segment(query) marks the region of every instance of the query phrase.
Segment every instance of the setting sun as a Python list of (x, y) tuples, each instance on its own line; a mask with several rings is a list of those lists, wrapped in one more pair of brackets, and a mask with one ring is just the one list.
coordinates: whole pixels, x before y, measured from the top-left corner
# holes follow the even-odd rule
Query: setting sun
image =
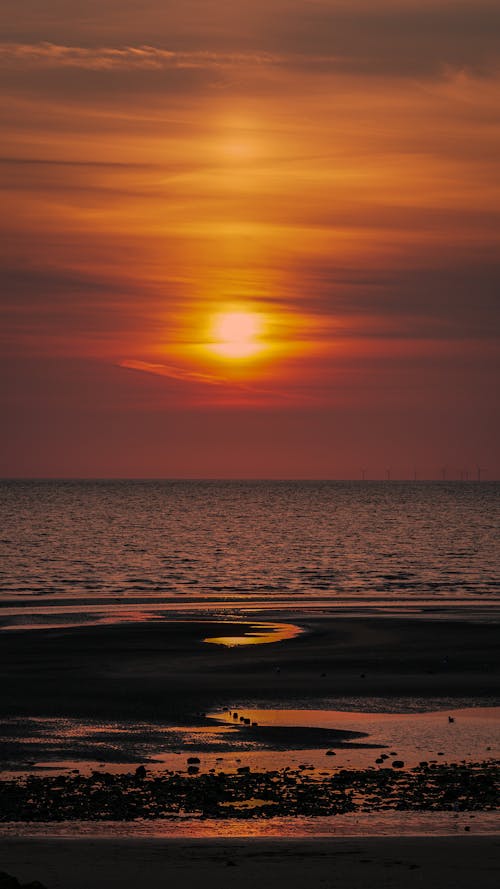
[(218, 314), (215, 318), (213, 324), (213, 341), (211, 345), (212, 350), (223, 357), (233, 359), (247, 358), (254, 355), (262, 350), (263, 344), (260, 338), (263, 326), (262, 319), (259, 314), (245, 311), (229, 311)]

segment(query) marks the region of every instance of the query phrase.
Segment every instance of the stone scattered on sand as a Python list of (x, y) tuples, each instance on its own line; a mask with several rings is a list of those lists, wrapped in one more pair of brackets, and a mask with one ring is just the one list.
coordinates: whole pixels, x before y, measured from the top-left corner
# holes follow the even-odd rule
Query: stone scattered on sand
[(189, 757), (188, 756), (187, 763), (190, 764), (200, 764), (201, 761), (199, 757), (193, 756)]
[[(496, 811), (499, 806), (500, 763), (492, 760), (474, 763), (423, 763), (411, 769), (404, 769), (404, 760), (394, 760), (392, 767), (387, 763), (377, 768), (356, 769), (336, 768), (321, 772), (304, 763), (301, 768), (286, 768), (264, 771), (252, 771), (249, 766), (241, 766), (234, 772), (210, 771), (201, 773), (198, 765), (189, 765), (188, 772), (170, 771), (149, 771), (140, 781), (134, 772), (118, 773), (95, 772), (91, 774), (31, 775), (0, 780), (0, 822), (122, 821), (175, 818), (185, 814), (195, 818), (264, 819), (276, 817), (324, 817), (350, 812), (403, 811), (440, 811), (461, 812)], [(4, 874), (0, 889), (18, 889), (18, 882), (5, 882), (8, 876)]]

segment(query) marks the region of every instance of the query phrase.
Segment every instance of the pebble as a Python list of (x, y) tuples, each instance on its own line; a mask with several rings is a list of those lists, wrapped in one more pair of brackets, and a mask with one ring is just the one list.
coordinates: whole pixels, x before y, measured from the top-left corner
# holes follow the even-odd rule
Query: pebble
[[(425, 761), (406, 772), (403, 760), (394, 760), (391, 767), (359, 769), (341, 768), (322, 773), (304, 774), (311, 767), (302, 762), (302, 769), (288, 767), (266, 771), (251, 771), (250, 766), (241, 766), (236, 772), (201, 772), (198, 765), (190, 765), (187, 772), (151, 771), (139, 782), (134, 772), (118, 773), (95, 772), (91, 775), (29, 775), (0, 781), (0, 821), (48, 822), (153, 819), (177, 817), (181, 814), (229, 819), (257, 819), (288, 816), (327, 816), (349, 812), (402, 811), (434, 811), (465, 812), (494, 811), (498, 805), (498, 783), (500, 776), (500, 763), (491, 761), (463, 764), (435, 763), (431, 768)], [(0, 882), (0, 889), (17, 889), (17, 884)], [(257, 807), (241, 805), (255, 799), (263, 802)]]

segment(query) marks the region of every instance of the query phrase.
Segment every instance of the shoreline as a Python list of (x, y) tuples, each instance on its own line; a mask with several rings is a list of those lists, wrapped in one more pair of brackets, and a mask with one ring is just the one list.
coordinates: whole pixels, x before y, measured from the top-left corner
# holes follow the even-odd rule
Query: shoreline
[[(31, 596), (19, 599), (0, 599), (0, 634), (18, 634), (37, 631), (91, 630), (92, 628), (143, 625), (149, 623), (166, 625), (183, 623), (211, 625), (256, 626), (287, 630), (293, 627), (297, 634), (308, 631), (304, 628), (310, 621), (317, 622), (352, 620), (383, 620), (480, 623), (494, 625), (500, 624), (500, 599), (431, 602), (425, 599), (419, 600), (407, 599), (394, 602), (376, 599), (358, 598), (338, 604), (321, 599), (297, 606), (293, 601), (271, 603), (257, 599), (247, 602), (208, 599), (180, 603), (178, 599), (167, 601), (162, 597), (147, 595), (127, 598), (118, 606), (116, 597), (50, 598), (43, 600)], [(264, 638), (260, 644), (270, 644), (292, 636), (286, 631), (284, 636)], [(26, 614), (30, 615), (31, 622), (22, 622)]]

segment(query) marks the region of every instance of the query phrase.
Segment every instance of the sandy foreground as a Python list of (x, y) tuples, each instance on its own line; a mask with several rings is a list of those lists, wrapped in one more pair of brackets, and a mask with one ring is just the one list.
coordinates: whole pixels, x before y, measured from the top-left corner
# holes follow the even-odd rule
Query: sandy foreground
[(149, 886), (190, 889), (224, 889), (236, 886), (240, 889), (269, 889), (281, 886), (291, 889), (322, 887), (330, 889), (414, 889), (497, 889), (500, 877), (500, 837), (457, 837), (374, 838), (294, 840), (287, 839), (141, 840), (70, 840), (10, 839), (0, 843), (0, 869), (14, 875), (23, 882), (38, 879), (50, 889), (144, 889)]

